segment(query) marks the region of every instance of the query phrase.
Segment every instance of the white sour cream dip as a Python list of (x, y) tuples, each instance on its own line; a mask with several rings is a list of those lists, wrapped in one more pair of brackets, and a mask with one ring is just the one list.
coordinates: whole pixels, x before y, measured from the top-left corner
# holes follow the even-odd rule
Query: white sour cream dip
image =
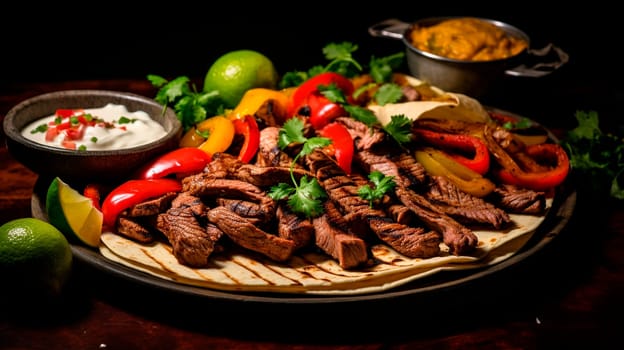
[(58, 111), (60, 115), (56, 114), (39, 119), (25, 126), (22, 130), (22, 136), (35, 142), (54, 147), (69, 149), (95, 151), (115, 150), (134, 147), (149, 143), (165, 136), (167, 132), (162, 125), (154, 120), (144, 111), (129, 112), (125, 105), (108, 104), (101, 108), (79, 109)]

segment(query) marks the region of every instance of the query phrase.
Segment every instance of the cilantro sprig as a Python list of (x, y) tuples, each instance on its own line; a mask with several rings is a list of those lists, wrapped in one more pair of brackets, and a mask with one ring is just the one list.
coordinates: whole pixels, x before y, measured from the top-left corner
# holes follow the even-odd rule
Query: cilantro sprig
[(367, 108), (355, 105), (352, 105), (348, 103), (343, 91), (334, 84), (328, 85), (318, 85), (319, 92), (332, 102), (339, 104), (355, 119), (362, 122), (370, 127), (378, 126), (394, 139), (401, 147), (412, 140), (412, 136), (411, 129), (412, 121), (404, 115), (396, 115), (391, 117), (391, 121), (385, 125), (381, 125), (373, 111)]
[(577, 111), (575, 116), (579, 125), (567, 133), (560, 143), (567, 151), (570, 159), (570, 165), (572, 169), (576, 170), (581, 177), (591, 179), (583, 183), (594, 187), (590, 190), (596, 194), (604, 193), (615, 199), (624, 199), (624, 188), (619, 184), (624, 172), (624, 140), (611, 133), (602, 133), (599, 124), (599, 117), (597, 111)]
[[(322, 51), (325, 57), (329, 62), (325, 65), (316, 65), (305, 71), (296, 71), (286, 72), (282, 77), (278, 85), (281, 89), (285, 88), (298, 86), (306, 80), (318, 74), (329, 71), (337, 73), (349, 78), (352, 78), (366, 70), (366, 67), (362, 64), (354, 57), (354, 53), (359, 49), (358, 45), (345, 41), (340, 43), (330, 43), (323, 48)], [(389, 56), (378, 58), (372, 56), (369, 62), (368, 69), (376, 84), (389, 83), (393, 72), (401, 67), (404, 62), (405, 53), (399, 52)]]
[(193, 126), (200, 122), (205, 120), (208, 116), (219, 115), (223, 113), (224, 107), (217, 91), (198, 92), (188, 76), (180, 76), (170, 81), (158, 75), (150, 74), (146, 77), (152, 84), (159, 89), (154, 99), (166, 108), (172, 107), (182, 124), (184, 132), (188, 130)]
[(304, 122), (300, 119), (296, 118), (292, 118), (285, 122), (279, 132), (278, 145), (282, 150), (292, 144), (302, 144), (302, 150), (294, 157), (290, 167), (290, 173), (292, 184), (282, 183), (272, 187), (268, 194), (273, 199), (278, 200), (287, 199), (287, 202), (292, 211), (298, 214), (302, 214), (309, 218), (315, 217), (323, 213), (323, 209), (322, 201), (327, 195), (315, 177), (302, 176), (298, 183), (294, 175), (294, 168), (300, 157), (310, 154), (315, 149), (319, 147), (325, 147), (331, 144), (331, 139), (323, 137), (314, 137), (308, 138), (303, 134)]
[(386, 176), (379, 171), (372, 171), (367, 177), (374, 186), (372, 187), (368, 184), (359, 187), (357, 192), (360, 197), (368, 201), (371, 208), (373, 207), (374, 203), (382, 198), (389, 191), (393, 189), (396, 185), (395, 181), (393, 176)]

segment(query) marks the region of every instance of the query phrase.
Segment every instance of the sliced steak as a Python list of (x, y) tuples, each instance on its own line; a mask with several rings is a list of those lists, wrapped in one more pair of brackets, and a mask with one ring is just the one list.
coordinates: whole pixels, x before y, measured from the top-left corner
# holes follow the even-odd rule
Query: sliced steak
[(314, 236), (314, 227), (310, 219), (300, 217), (289, 209), (285, 204), (280, 204), (277, 209), (276, 214), (278, 225), (277, 231), (279, 236), (295, 243), (295, 250), (298, 250), (311, 244)]
[(445, 177), (441, 176), (432, 176), (430, 181), (429, 190), (425, 195), (425, 197), (448, 215), (454, 218), (461, 223), (469, 225), (476, 224), (490, 226), (496, 229), (500, 229), (510, 223), (511, 219), (506, 212), (481, 198), (466, 193), (462, 191)]
[(283, 262), (289, 259), (292, 255), (295, 249), (295, 243), (291, 240), (285, 239), (278, 236), (263, 231), (239, 215), (224, 207), (216, 207), (208, 211), (207, 216), (209, 221), (218, 227), (234, 242), (242, 247), (259, 253), (279, 262)]
[(421, 195), (409, 189), (397, 185), (395, 192), (400, 201), (412, 210), (418, 218), (430, 228), (441, 233), (442, 233), (443, 241), (449, 248), (451, 254), (457, 255), (461, 255), (469, 253), (475, 249), (478, 243), (478, 238), (472, 231), (455, 220), (437, 208)]
[(151, 231), (151, 227), (147, 227), (136, 220), (136, 218), (131, 218), (120, 216), (116, 224), (116, 232), (132, 240), (143, 243), (150, 243), (155, 240), (154, 236)]
[(159, 197), (142, 202), (132, 206), (124, 211), (123, 215), (130, 217), (138, 217), (145, 216), (156, 215), (165, 211), (169, 208), (173, 199), (179, 194), (175, 192), (171, 192), (166, 194)]
[(217, 233), (213, 230), (208, 231), (199, 221), (191, 206), (183, 206), (177, 207), (172, 207), (165, 213), (158, 215), (157, 220), (157, 228), (166, 236), (172, 247), (172, 253), (181, 264), (193, 267), (207, 267), (209, 257), (215, 250), (215, 246), (222, 235)]
[(249, 220), (255, 224), (260, 224), (267, 223), (272, 217), (272, 213), (267, 213), (264, 209), (260, 204), (249, 201), (239, 199), (221, 198), (216, 198), (216, 205), (225, 207), (241, 216), (242, 216)]
[[(420, 257), (429, 256), (435, 248), (441, 242), (437, 233), (426, 232), (423, 228), (406, 226), (397, 223), (393, 226), (388, 224), (393, 223), (383, 210), (372, 208), (369, 203), (357, 194), (357, 186), (351, 178), (340, 173), (342, 169), (323, 152), (315, 150), (305, 159), (310, 165), (310, 169), (317, 174), (317, 178), (323, 179), (321, 184), (330, 198), (342, 214), (345, 220), (351, 227), (352, 232), (356, 232), (359, 237), (365, 236), (367, 231), (372, 231), (380, 239), (402, 254), (412, 257)], [(436, 243), (431, 242), (433, 238), (437, 239)], [(335, 174), (329, 177), (324, 174)], [(366, 232), (363, 227), (367, 228)]]
[[(236, 172), (230, 173), (228, 177), (247, 182), (260, 187), (268, 187), (276, 185), (279, 183), (291, 183), (291, 178), (290, 165), (286, 166), (260, 166), (252, 164), (246, 164), (239, 167)], [(294, 167), (292, 174), (297, 181), (303, 176), (313, 176), (310, 172), (300, 167)]]
[(371, 217), (369, 220), (370, 227), (381, 240), (405, 256), (412, 258), (428, 258), (438, 256), (440, 252), (440, 248), (441, 238), (439, 233), (419, 227), (415, 227), (409, 226), (395, 222), (386, 217)]
[(362, 150), (355, 153), (355, 159), (359, 166), (368, 172), (378, 171), (387, 176), (392, 176), (398, 186), (409, 187), (414, 187), (422, 185), (426, 181), (427, 177), (425, 169), (421, 164), (417, 162), (415, 158), (407, 154), (402, 153), (394, 156), (386, 153), (376, 152), (366, 150)]
[(386, 133), (376, 128), (368, 126), (362, 122), (349, 117), (339, 117), (335, 119), (335, 121), (344, 125), (352, 136), (357, 150), (366, 150), (370, 149), (375, 145), (383, 142), (386, 137)]
[(343, 269), (348, 269), (357, 267), (365, 263), (368, 259), (368, 250), (365, 241), (360, 238), (345, 232), (331, 225), (325, 214), (313, 219), (313, 225), (315, 232), (315, 244), (326, 253), (334, 258)]
[(546, 198), (544, 193), (511, 185), (503, 185), (497, 186), (491, 194), (486, 199), (490, 201), (495, 205), (504, 209), (509, 212), (514, 213), (537, 215), (543, 214), (546, 207)]
[(260, 131), (260, 141), (256, 164), (260, 166), (276, 166), (289, 167), (292, 160), (290, 156), (279, 148), (278, 144), (279, 132), (280, 128), (276, 126), (271, 126), (265, 128)]

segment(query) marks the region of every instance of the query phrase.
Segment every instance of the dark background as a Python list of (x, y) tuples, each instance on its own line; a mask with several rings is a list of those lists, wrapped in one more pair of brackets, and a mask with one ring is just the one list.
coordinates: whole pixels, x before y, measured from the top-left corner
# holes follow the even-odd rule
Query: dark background
[(305, 70), (313, 65), (326, 63), (321, 49), (329, 42), (351, 41), (360, 47), (354, 56), (362, 62), (368, 62), (371, 55), (382, 56), (405, 50), (401, 40), (370, 37), (368, 27), (390, 17), (408, 22), (431, 16), (475, 16), (501, 20), (524, 30), (531, 37), (533, 49), (552, 43), (570, 54), (570, 62), (551, 75), (541, 78), (514, 78), (493, 96), (485, 97), (482, 102), (529, 116), (547, 124), (561, 121), (572, 122), (575, 110), (598, 110), (602, 118), (618, 128), (624, 91), (619, 84), (623, 77), (619, 53), (624, 42), (619, 11), (596, 2), (559, 5), (550, 5), (545, 2), (496, 2), (488, 6), (467, 2), (459, 4), (436, 2), (378, 2), (374, 4), (359, 2), (295, 2), (276, 4), (261, 1), (251, 5), (235, 2), (178, 2), (147, 6), (127, 3), (91, 3), (77, 6), (16, 4), (14, 9), (3, 13), (5, 20), (0, 26), (3, 35), (0, 89), (14, 89), (25, 81), (63, 81), (97, 79), (144, 79), (148, 73), (171, 77), (183, 75), (200, 80), (217, 57), (231, 50), (250, 49), (262, 52), (272, 60), (280, 73), (296, 69)]

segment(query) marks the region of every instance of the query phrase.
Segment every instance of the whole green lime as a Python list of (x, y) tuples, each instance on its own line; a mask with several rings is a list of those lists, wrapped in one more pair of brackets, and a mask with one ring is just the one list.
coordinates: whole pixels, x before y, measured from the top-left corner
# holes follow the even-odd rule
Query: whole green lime
[(59, 294), (68, 280), (71, 270), (73, 257), (70, 245), (66, 238), (57, 228), (45, 221), (35, 218), (18, 218), (0, 225), (0, 275), (2, 279), (2, 286), (3, 292), (16, 293), (22, 292), (48, 294)]
[(276, 89), (279, 77), (272, 61), (267, 57), (261, 53), (253, 50), (237, 50), (228, 52), (219, 57), (210, 67), (205, 77), (203, 91), (206, 92), (217, 90), (226, 108), (234, 108), (239, 102), (246, 91), (253, 88), (263, 88)]

